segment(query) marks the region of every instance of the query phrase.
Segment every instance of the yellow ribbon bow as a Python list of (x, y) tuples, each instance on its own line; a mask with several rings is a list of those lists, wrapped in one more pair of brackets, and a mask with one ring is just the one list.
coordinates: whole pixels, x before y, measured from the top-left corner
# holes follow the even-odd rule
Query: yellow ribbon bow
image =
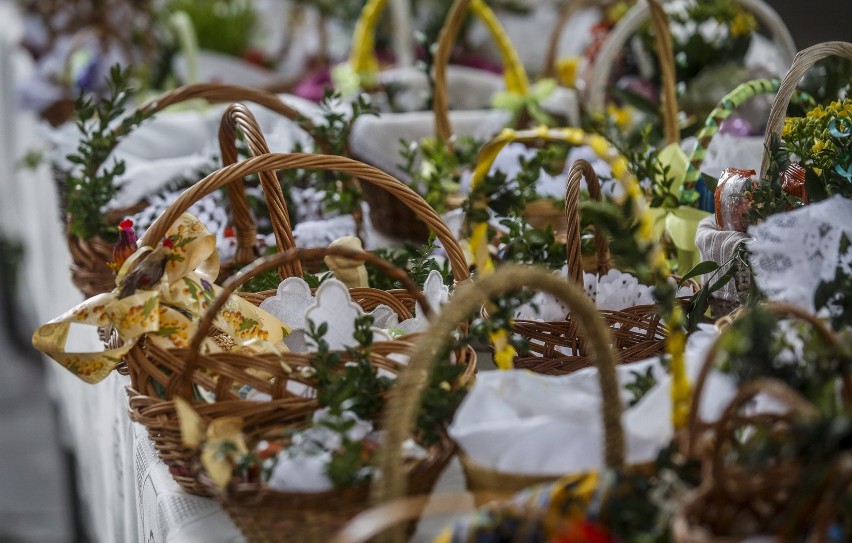
[[(123, 298), (118, 297), (119, 288), (93, 297), (38, 328), (32, 338), (33, 346), (88, 383), (94, 384), (104, 380), (144, 334), (154, 343), (165, 348), (187, 348), (197, 329), (197, 322), (209, 305), (221, 293), (221, 288), (212, 284), (219, 272), (219, 260), (214, 237), (192, 214), (184, 213), (166, 233), (173, 245), (163, 276), (158, 285), (148, 290), (140, 290)], [(231, 296), (214, 321), (215, 326), (236, 339), (239, 346), (250, 340), (261, 340), (270, 344), (279, 344), (289, 332), (289, 328), (275, 317), (237, 296)], [(122, 340), (121, 347), (83, 352), (67, 352), (66, 345), (75, 324), (102, 327), (112, 325)], [(142, 247), (129, 257), (117, 274), (117, 285), (152, 248)], [(222, 350), (216, 343), (208, 338), (201, 347), (206, 352)]]

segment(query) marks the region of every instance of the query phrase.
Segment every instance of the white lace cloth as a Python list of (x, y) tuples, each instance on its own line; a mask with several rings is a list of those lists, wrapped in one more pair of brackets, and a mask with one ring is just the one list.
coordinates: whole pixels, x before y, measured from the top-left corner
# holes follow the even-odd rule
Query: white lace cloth
[(771, 300), (791, 303), (813, 313), (825, 309), (815, 307), (814, 299), (817, 288), (821, 282), (833, 280), (841, 265), (847, 274), (852, 272), (852, 253), (840, 254), (840, 243), (843, 233), (852, 240), (852, 200), (836, 196), (823, 202), (812, 204), (791, 212), (774, 215), (761, 225), (750, 227), (749, 234), (752, 238), (747, 247), (751, 253), (750, 259), (758, 287)]

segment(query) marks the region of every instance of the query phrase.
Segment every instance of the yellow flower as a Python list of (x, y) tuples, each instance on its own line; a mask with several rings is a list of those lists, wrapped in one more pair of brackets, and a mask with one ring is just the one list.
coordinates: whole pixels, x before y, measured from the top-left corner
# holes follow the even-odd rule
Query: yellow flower
[(618, 127), (623, 127), (627, 126), (631, 119), (631, 113), (629, 107), (619, 107), (613, 104), (609, 104), (607, 107), (607, 115), (614, 120)]
[(823, 150), (826, 146), (826, 143), (820, 139), (816, 138), (818, 139), (815, 139), (815, 143), (810, 150), (814, 153), (818, 153)]
[(581, 58), (577, 56), (561, 57), (556, 61), (556, 75), (560, 84), (566, 87), (575, 87), (577, 74), (579, 69)]
[(826, 114), (826, 112), (821, 105), (817, 105), (816, 107), (809, 111), (806, 115), (807, 118), (812, 119), (818, 119), (824, 117)]
[(740, 10), (730, 24), (730, 32), (733, 37), (736, 37), (744, 35), (750, 32), (756, 28), (756, 22), (754, 17), (750, 14), (744, 11)]

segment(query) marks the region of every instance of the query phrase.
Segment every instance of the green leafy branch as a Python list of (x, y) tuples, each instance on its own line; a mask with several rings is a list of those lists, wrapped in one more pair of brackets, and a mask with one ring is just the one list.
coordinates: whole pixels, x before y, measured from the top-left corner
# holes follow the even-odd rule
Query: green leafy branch
[(131, 68), (123, 69), (116, 65), (111, 68), (108, 79), (109, 96), (98, 103), (93, 96), (79, 96), (75, 105), (78, 117), (77, 126), (80, 136), (76, 153), (68, 154), (67, 159), (76, 166), (67, 172), (65, 193), (66, 207), (71, 219), (69, 226), (70, 232), (81, 239), (100, 237), (112, 242), (116, 238), (115, 229), (107, 223), (103, 210), (116, 194), (115, 178), (125, 173), (125, 161), (114, 159), (112, 165), (104, 165), (122, 135), (137, 127), (153, 113), (149, 110), (137, 111), (121, 120), (117, 127), (113, 127), (115, 121), (121, 117), (135, 94), (130, 85)]

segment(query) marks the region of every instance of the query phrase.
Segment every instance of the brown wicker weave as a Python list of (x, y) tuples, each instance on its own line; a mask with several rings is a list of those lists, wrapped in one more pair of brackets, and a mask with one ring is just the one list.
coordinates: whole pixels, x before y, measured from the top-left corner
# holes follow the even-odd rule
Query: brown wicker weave
[[(827, 491), (835, 481), (822, 481), (818, 487), (810, 488), (811, 494), (804, 499), (806, 509), (790, 511), (789, 507), (793, 501), (802, 498), (801, 489), (810, 487), (814, 481), (806, 482), (801, 480), (802, 467), (789, 459), (780, 458), (769, 460), (759, 467), (737, 463), (735, 442), (749, 435), (747, 429), (761, 428), (780, 437), (793, 431), (790, 425), (794, 418), (808, 418), (816, 415), (816, 409), (797, 393), (779, 381), (763, 379), (748, 383), (741, 388), (714, 427), (714, 446), (705, 457), (703, 482), (674, 517), (672, 528), (673, 540), (678, 543), (732, 543), (753, 535), (778, 534), (787, 538), (804, 535), (799, 533), (780, 533), (790, 521), (805, 521), (808, 525), (816, 518), (818, 527), (824, 528), (828, 526), (820, 521), (821, 513), (831, 512), (837, 504), (837, 497)], [(744, 416), (739, 412), (760, 393), (769, 395), (789, 406), (790, 412)], [(838, 469), (835, 475), (840, 477), (840, 489), (848, 488), (852, 480), (848, 467), (844, 470)], [(808, 540), (823, 540), (818, 536)], [(791, 512), (799, 518), (789, 517)]]
[[(708, 436), (714, 425), (700, 420), (700, 408), (707, 380), (718, 359), (724, 333), (724, 326), (733, 319), (737, 318), (738, 314), (732, 317), (726, 317), (717, 321), (717, 327), (723, 328), (722, 332), (715, 340), (708, 350), (703, 361), (695, 382), (691, 400), (687, 430), (682, 436), (682, 452), (687, 456), (693, 458), (703, 457), (714, 446), (712, 436)], [(761, 306), (777, 317), (794, 318), (808, 324), (828, 343), (833, 346), (840, 346), (840, 340), (836, 334), (820, 319), (808, 312), (796, 306), (782, 303), (768, 303)], [(851, 376), (844, 376), (844, 397), (847, 398), (852, 390)]]
[[(188, 189), (160, 216), (140, 240), (140, 246), (151, 245), (164, 236), (167, 229), (194, 201), (247, 175), (287, 168), (294, 168), (336, 171), (359, 178), (364, 183), (373, 183), (393, 193), (406, 202), (412, 212), (421, 216), (434, 231), (446, 250), (455, 279), (458, 283), (467, 280), (469, 276), (464, 254), (448, 228), (427, 203), (411, 189), (391, 176), (374, 168), (344, 157), (301, 154), (266, 154), (222, 168)], [(166, 393), (174, 386), (173, 375), (185, 365), (187, 353), (163, 349), (143, 340), (127, 354), (128, 366), (131, 378), (130, 402), (131, 418), (145, 425), (161, 457), (169, 466), (177, 481), (187, 492), (204, 494), (208, 491), (193, 477), (191, 471), (193, 452), (182, 446), (173, 405), (165, 405), (163, 398), (171, 397)], [(402, 319), (411, 318), (415, 299), (411, 291), (382, 291), (366, 287), (349, 291), (355, 301), (368, 311), (379, 304), (389, 305)], [(281, 260), (283, 269), (294, 270), (298, 260), (319, 259), (325, 254), (320, 251), (300, 251), (297, 257)], [(243, 296), (256, 305), (276, 292), (268, 292)], [(193, 376), (203, 388), (216, 385), (197, 372)], [(475, 356), (467, 352), (470, 371), (473, 371)], [(280, 213), (272, 212), (273, 219)], [(164, 411), (173, 415), (164, 416)], [(275, 199), (268, 198), (274, 205)]]
[[(286, 104), (273, 94), (246, 87), (211, 84), (197, 84), (185, 86), (163, 94), (143, 104), (137, 110), (149, 113), (159, 112), (172, 105), (193, 99), (204, 99), (211, 103), (250, 101), (267, 108), (289, 119), (299, 122), (309, 133), (313, 133), (311, 125), (300, 116), (299, 112)], [(87, 297), (110, 291), (115, 288), (115, 274), (106, 264), (112, 260), (112, 244), (98, 237), (84, 240), (68, 232), (67, 241), (72, 260), (71, 270), (72, 282)], [(229, 202), (240, 211), (235, 211), (234, 227), (238, 234), (238, 240), (246, 245), (242, 245), (238, 251), (240, 258), (236, 261), (245, 264), (252, 260), (255, 241), (254, 228), (248, 208), (242, 183), (238, 181), (228, 188)], [(131, 210), (117, 210), (109, 215), (108, 222), (117, 222)]]
[[(459, 287), (453, 297), (417, 344), (409, 364), (410, 371), (403, 373), (391, 395), (385, 416), (387, 446), (381, 457), (382, 476), (375, 481), (375, 502), (380, 503), (404, 496), (406, 490), (399, 448), (406, 436), (410, 434), (420, 403), (420, 393), (438, 356), (449, 343), (454, 329), (491, 300), (527, 287), (547, 292), (556, 296), (572, 309), (579, 319), (592, 347), (593, 362), (599, 370), (598, 376), (603, 396), (601, 413), (605, 433), (604, 446), (605, 465), (615, 470), (625, 466), (625, 443), (621, 420), (622, 408), (615, 368), (616, 360), (609, 331), (598, 315), (594, 306), (580, 288), (541, 269), (514, 265), (506, 265), (473, 283)], [(462, 456), (469, 489), (478, 496), (484, 492), (491, 496), (510, 494), (530, 483), (540, 482), (539, 478), (531, 479), (528, 475), (493, 471), (477, 465)], [(551, 481), (563, 474), (554, 474)]]
[[(235, 483), (222, 492), (202, 478), (198, 481), (215, 495), (248, 540), (253, 543), (294, 542), (324, 542), (352, 517), (366, 508), (369, 489), (367, 485), (318, 493), (284, 492), (269, 489), (258, 483)], [(303, 365), (310, 365), (313, 355), (284, 353), (280, 356), (263, 355), (259, 356), (233, 355), (226, 361), (197, 353), (204, 334), (198, 334), (194, 339), (182, 373), (171, 380), (166, 392), (186, 395), (191, 392), (191, 383), (209, 380), (204, 376), (212, 371), (220, 375), (216, 391), (234, 389), (234, 383), (222, 382), (223, 376), (235, 374), (234, 365), (240, 365), (246, 370), (270, 371), (266, 361), (282, 366), (282, 362), (295, 369)], [(414, 298), (428, 311), (428, 305), (406, 273), (368, 253), (338, 248), (322, 249), (296, 249), (261, 260), (226, 282), (218, 299), (209, 309), (198, 329), (208, 329), (215, 315), (231, 293), (251, 277), (297, 258), (313, 258), (329, 255), (350, 257), (365, 261), (403, 283)], [(428, 493), (452, 455), (453, 445), (447, 438), (430, 449), (428, 458), (407, 467), (412, 493)], [(404, 373), (406, 365), (390, 359), (391, 354), (410, 355), (418, 333), (398, 340), (373, 344), (370, 357), (375, 366), (397, 373)], [(301, 408), (278, 421), (270, 419), (264, 427), (255, 427), (248, 432), (251, 439), (261, 439), (271, 432), (280, 435), (304, 425), (307, 420)], [(471, 349), (460, 351), (457, 363), (466, 364), (466, 372), (455, 386), (462, 386), (470, 379), (475, 368), (475, 355)], [(254, 404), (249, 410), (255, 416), (268, 410), (264, 402), (243, 402)], [(274, 388), (285, 389), (279, 380), (283, 370), (278, 368)], [(244, 383), (246, 378), (243, 374), (237, 383)], [(258, 358), (263, 359), (261, 364), (255, 363)]]
[[(564, 320), (549, 322), (526, 320), (515, 320), (511, 331), (528, 339), (531, 353), (527, 356), (517, 356), (514, 361), (515, 367), (551, 375), (563, 375), (591, 365), (588, 340), (581, 331), (582, 323), (569, 314)], [(654, 305), (632, 307), (617, 311), (600, 310), (599, 313), (609, 328), (620, 363), (629, 363), (661, 354), (665, 351), (666, 330)], [(585, 177), (591, 196), (600, 200), (600, 187), (596, 174), (588, 162), (579, 160), (570, 168), (566, 201), (566, 213), (568, 220), (568, 275), (571, 281), (583, 288), (583, 271), (580, 247), (579, 197), (581, 180)], [(597, 262), (597, 272), (603, 274), (611, 269), (607, 240), (600, 232), (596, 232)], [(560, 352), (557, 347), (569, 353)]]
[[(797, 393), (778, 381), (762, 379), (748, 383), (742, 387), (716, 423), (700, 421), (699, 413), (706, 382), (718, 356), (724, 334), (724, 328), (706, 354), (695, 384), (686, 432), (681, 437), (681, 450), (686, 456), (703, 462), (703, 481), (673, 520), (673, 536), (676, 543), (733, 543), (749, 535), (777, 533), (783, 515), (802, 482), (799, 477), (800, 467), (787, 460), (767, 463), (766, 468), (756, 471), (754, 466), (737, 465), (732, 445), (736, 436), (748, 436), (744, 429), (758, 427), (770, 429), (781, 435), (789, 431), (790, 415), (812, 416), (816, 409)], [(770, 303), (763, 307), (778, 317), (791, 317), (805, 322), (830, 345), (839, 347), (840, 339), (819, 319), (808, 312), (790, 304)], [(767, 393), (792, 408), (790, 414), (763, 413), (755, 415), (744, 415), (739, 411), (759, 393)], [(832, 508), (821, 499), (819, 491), (815, 491), (811, 512), (801, 512), (803, 520), (830, 513)], [(848, 402), (851, 376), (843, 376), (843, 397)], [(717, 326), (723, 327), (735, 316), (723, 319)], [(846, 472), (847, 484), (852, 484), (852, 474)], [(823, 541), (817, 537), (808, 541)]]

